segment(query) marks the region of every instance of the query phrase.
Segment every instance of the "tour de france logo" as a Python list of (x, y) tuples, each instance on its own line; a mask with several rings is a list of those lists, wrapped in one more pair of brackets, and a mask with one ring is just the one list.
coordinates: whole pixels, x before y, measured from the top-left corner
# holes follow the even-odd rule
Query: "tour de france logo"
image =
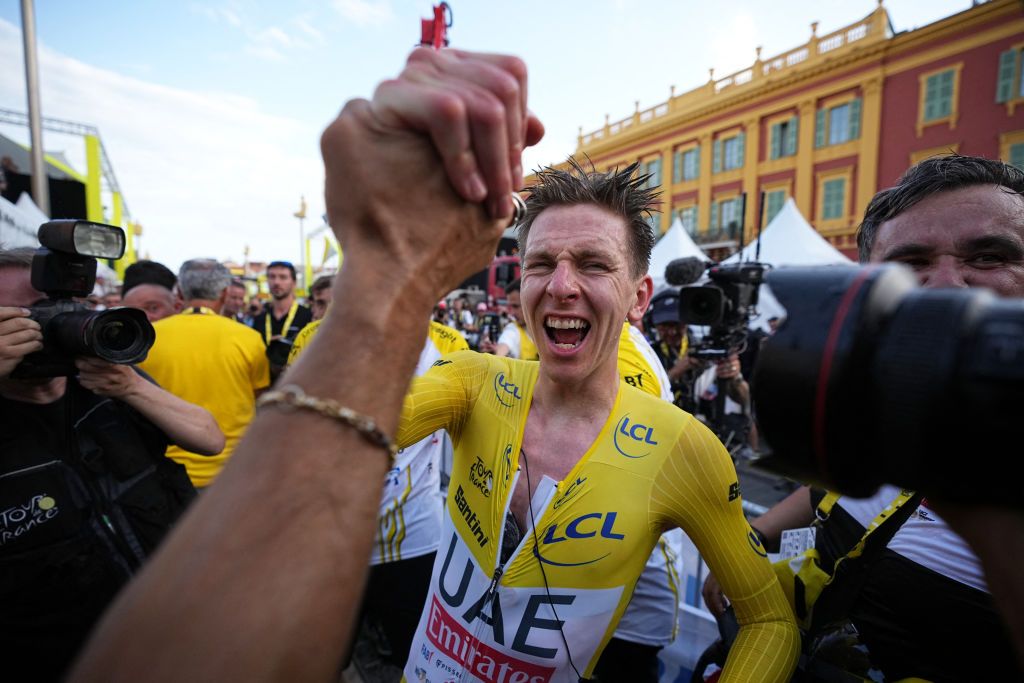
[(34, 495), (27, 503), (17, 504), (0, 511), (0, 547), (23, 536), (33, 529), (55, 518), (59, 513), (59, 508), (55, 499), (46, 493)]

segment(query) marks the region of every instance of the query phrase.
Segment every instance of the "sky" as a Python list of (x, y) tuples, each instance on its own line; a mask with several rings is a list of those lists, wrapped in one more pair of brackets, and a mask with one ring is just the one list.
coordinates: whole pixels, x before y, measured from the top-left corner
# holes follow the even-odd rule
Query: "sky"
[[(241, 262), (247, 246), (250, 260), (300, 260), (299, 222), (293, 216), (304, 195), (308, 204), (307, 233), (319, 227), (324, 210), (318, 135), (348, 99), (371, 96), (377, 81), (397, 75), (419, 35), (419, 19), (431, 16), (430, 0), (332, 0), (279, 2), (228, 0), (167, 2), (158, 0), (67, 2), (53, 0), (35, 3), (43, 116), (95, 125), (99, 131), (133, 220), (142, 224), (141, 252), (176, 269), (183, 260), (199, 256)], [(586, 133), (602, 126), (607, 113), (615, 120), (666, 100), (672, 85), (681, 93), (706, 83), (710, 66), (718, 78), (751, 65), (758, 45), (766, 58), (806, 43), (814, 20), (821, 36), (872, 13), (877, 0), (720, 0), (714, 3), (681, 0), (520, 0), (514, 3), (450, 0), (454, 14), (450, 37), (453, 47), (520, 55), (528, 65), (530, 106), (546, 125), (546, 138), (524, 156), (527, 170), (563, 160), (576, 149), (580, 125)], [(0, 108), (27, 111), (19, 0), (0, 0)], [(920, 27), (969, 8), (971, 0), (888, 0), (885, 4), (896, 32)], [(63, 152), (77, 169), (85, 170), (82, 138), (44, 132), (44, 149)], [(28, 145), (28, 128), (0, 124), (0, 133)]]

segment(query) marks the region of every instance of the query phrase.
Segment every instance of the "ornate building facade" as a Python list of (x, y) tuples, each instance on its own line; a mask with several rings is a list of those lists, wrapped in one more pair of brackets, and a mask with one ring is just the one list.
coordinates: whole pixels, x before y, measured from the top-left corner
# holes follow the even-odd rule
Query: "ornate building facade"
[(808, 43), (776, 56), (762, 59), (760, 47), (752, 67), (717, 79), (712, 69), (708, 83), (678, 95), (673, 90), (668, 100), (618, 121), (607, 120), (601, 129), (579, 135), (576, 157), (589, 156), (597, 168), (621, 167), (638, 161), (652, 184), (662, 186), (664, 202), (656, 226), (663, 232), (677, 216), (704, 249), (719, 257), (740, 247), (740, 226), (746, 226), (743, 242), (752, 239), (762, 197), (764, 226), (791, 196), (802, 213), (823, 236), (848, 255), (855, 256), (855, 232), (866, 205), (878, 189), (892, 185), (909, 166), (926, 157), (949, 152), (1001, 158), (1024, 168), (1024, 8), (1018, 0), (993, 0), (918, 29), (894, 34), (882, 2), (867, 18), (820, 37), (815, 23)]

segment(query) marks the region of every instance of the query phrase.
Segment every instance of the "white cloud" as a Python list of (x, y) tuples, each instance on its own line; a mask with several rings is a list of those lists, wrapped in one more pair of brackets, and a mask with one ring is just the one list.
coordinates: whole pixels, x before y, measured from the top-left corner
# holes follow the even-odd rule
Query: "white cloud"
[[(252, 246), (251, 259), (296, 258), (299, 249), (296, 220), (292, 217), (302, 193), (310, 201), (309, 216), (323, 214), (321, 192), (323, 177), (318, 152), (318, 131), (305, 123), (263, 112), (251, 98), (215, 92), (203, 93), (168, 87), (88, 65), (42, 46), (39, 50), (43, 115), (97, 125), (134, 219), (144, 224), (143, 250), (175, 269), (183, 259), (199, 256), (240, 259), (245, 245)], [(23, 69), (19, 67), (0, 70), (0, 101), (19, 108), (24, 100)], [(0, 19), (0, 64), (21, 65), (20, 30)]]
[(338, 13), (346, 19), (361, 27), (384, 24), (391, 20), (394, 16), (391, 5), (389, 0), (334, 0), (332, 4)]

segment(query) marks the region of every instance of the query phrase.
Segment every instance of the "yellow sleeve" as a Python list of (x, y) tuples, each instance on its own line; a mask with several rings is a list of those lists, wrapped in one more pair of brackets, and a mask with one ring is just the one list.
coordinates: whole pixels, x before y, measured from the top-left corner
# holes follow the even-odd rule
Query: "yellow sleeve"
[(715, 436), (699, 421), (689, 416), (677, 440), (673, 456), (666, 459), (653, 488), (651, 509), (655, 519), (667, 526), (679, 526), (687, 533), (709, 565), (734, 607), (740, 626), (739, 634), (728, 656), (721, 681), (788, 681), (799, 656), (800, 638), (794, 617), (762, 546), (743, 515), (737, 476), (729, 455)]
[(447, 430), (454, 444), (458, 445), (465, 422), (472, 410), (488, 369), (488, 356), (471, 351), (461, 351), (440, 358), (425, 374), (413, 379), (404, 403), (396, 439), (398, 446), (403, 448), (418, 441), (442, 427)]
[(435, 345), (442, 355), (458, 351), (469, 350), (469, 345), (465, 338), (458, 331), (451, 327), (442, 324), (431, 320), (429, 334)]
[(310, 323), (301, 329), (294, 339), (288, 356), (287, 365), (292, 365), (310, 342), (315, 334), (321, 322), (318, 320)]

